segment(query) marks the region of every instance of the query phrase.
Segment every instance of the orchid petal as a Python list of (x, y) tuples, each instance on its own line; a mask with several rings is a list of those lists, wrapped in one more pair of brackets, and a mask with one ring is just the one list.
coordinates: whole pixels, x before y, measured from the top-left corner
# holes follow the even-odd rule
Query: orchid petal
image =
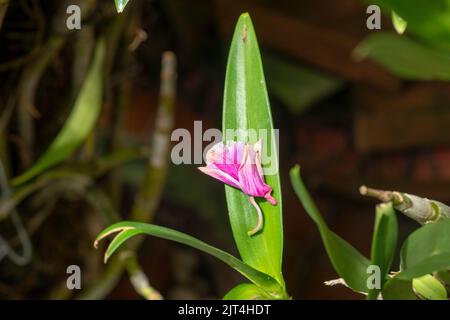
[(264, 197), (271, 205), (276, 205), (276, 200), (271, 196), (272, 188), (264, 182), (264, 178), (263, 169), (261, 163), (262, 140), (258, 140), (254, 145), (249, 145), (242, 142), (229, 141), (225, 144), (222, 142), (216, 144), (206, 153), (206, 160), (207, 166), (198, 168), (203, 172), (208, 175), (229, 185), (240, 189), (249, 196), (260, 197)]
[(235, 142), (229, 141), (226, 146), (221, 142), (215, 145), (207, 152), (206, 157), (206, 162), (208, 167), (213, 166), (213, 167), (225, 172), (230, 175), (235, 179), (238, 180), (238, 172), (239, 164), (242, 160), (244, 145), (242, 142)]
[(230, 175), (223, 171), (217, 168), (207, 167), (199, 167), (198, 169), (204, 173), (210, 176), (227, 184), (240, 189), (241, 187), (239, 181), (234, 178)]
[(241, 186), (242, 191), (249, 195), (259, 197), (265, 196), (269, 192), (270, 194), (271, 188), (264, 181), (262, 176), (259, 174), (257, 166), (255, 163), (254, 153), (252, 149), (251, 152), (246, 145), (245, 148), (243, 161), (240, 165), (238, 175)]

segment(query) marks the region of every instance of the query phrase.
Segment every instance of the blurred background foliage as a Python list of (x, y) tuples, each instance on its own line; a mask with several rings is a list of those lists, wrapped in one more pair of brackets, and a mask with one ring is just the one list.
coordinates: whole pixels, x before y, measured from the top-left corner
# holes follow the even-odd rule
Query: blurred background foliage
[[(367, 3), (357, 0), (278, 1), (174, 0), (131, 1), (119, 15), (112, 0), (47, 1), (34, 0), (0, 1), (0, 147), (2, 195), (0, 209), (0, 298), (159, 298), (158, 290), (165, 298), (217, 298), (243, 280), (240, 276), (216, 260), (186, 247), (153, 238), (133, 242), (105, 267), (101, 252), (92, 248), (93, 239), (108, 223), (123, 219), (147, 221), (181, 230), (235, 254), (222, 186), (199, 174), (193, 165), (174, 166), (167, 159), (170, 143), (161, 148), (157, 141), (168, 141), (171, 128), (186, 128), (192, 132), (194, 120), (203, 120), (203, 129), (221, 127), (222, 94), (227, 52), (236, 18), (245, 10), (250, 13), (258, 35), (275, 124), (280, 130), (280, 162), (283, 191), (285, 236), (284, 273), (289, 293), (296, 298), (361, 298), (340, 286), (329, 288), (320, 284), (336, 277), (314, 225), (300, 207), (289, 184), (288, 169), (295, 163), (302, 164), (302, 174), (331, 228), (369, 257), (373, 220), (373, 203), (358, 196), (360, 184), (402, 191), (450, 202), (450, 130), (449, 49), (450, 1), (369, 1), (382, 7), (381, 31), (366, 29)], [(82, 271), (82, 290), (66, 290), (67, 265), (78, 264)], [(82, 7), (82, 30), (66, 29), (67, 8), (72, 3)], [(391, 20), (392, 10), (408, 22), (404, 35), (397, 35)], [(399, 217), (400, 242), (417, 225), (404, 217)]]

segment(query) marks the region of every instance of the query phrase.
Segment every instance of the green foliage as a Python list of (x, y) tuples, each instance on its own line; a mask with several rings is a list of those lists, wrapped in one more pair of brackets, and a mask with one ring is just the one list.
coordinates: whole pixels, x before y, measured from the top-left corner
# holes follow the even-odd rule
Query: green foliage
[(244, 283), (238, 285), (232, 289), (224, 296), (223, 300), (267, 300), (271, 298), (266, 292), (257, 286), (253, 284)]
[(382, 296), (384, 300), (415, 300), (418, 298), (414, 292), (412, 285), (412, 280), (406, 280), (398, 279), (397, 277), (393, 277), (387, 281), (382, 289)]
[(449, 0), (435, 0), (431, 1), (415, 0), (374, 0), (369, 3), (379, 5), (388, 13), (395, 12), (407, 22), (409, 32), (416, 36), (422, 41), (427, 43), (431, 46), (443, 49), (450, 52), (450, 42), (447, 40), (450, 39), (450, 4)]
[[(267, 153), (277, 162), (278, 157), (274, 156), (277, 150), (274, 137), (271, 133), (273, 127), (271, 113), (258, 44), (249, 14), (242, 14), (237, 23), (229, 52), (226, 74), (223, 107), (223, 131), (225, 135), (227, 129), (239, 129), (245, 132), (249, 129), (266, 129), (269, 135), (258, 138), (268, 139), (267, 143), (268, 149)], [(282, 210), (281, 188), (279, 174), (265, 176), (266, 181), (273, 189), (273, 196), (278, 201), (277, 205), (273, 206), (266, 201), (257, 201), (264, 215), (264, 227), (262, 232), (250, 237), (247, 233), (251, 226), (255, 225), (257, 216), (254, 208), (249, 202), (249, 198), (241, 191), (229, 186), (225, 186), (230, 221), (234, 237), (240, 254), (243, 261), (254, 268), (271, 275), (284, 287), (284, 282), (281, 269), (283, 245)], [(252, 144), (257, 141), (247, 141)]]
[(413, 279), (413, 287), (415, 291), (418, 295), (424, 299), (431, 300), (447, 300), (447, 293), (446, 289), (441, 282), (431, 275), (426, 275), (419, 278)]
[(425, 225), (414, 232), (405, 240), (400, 253), (401, 259), (401, 272), (396, 277), (407, 280), (419, 277), (433, 272), (446, 270), (450, 268), (450, 219), (444, 219), (434, 223)]
[(99, 241), (110, 234), (118, 233), (108, 246), (104, 256), (106, 262), (109, 258), (125, 241), (134, 236), (141, 234), (145, 234), (181, 243), (192, 247), (207, 253), (217, 258), (236, 270), (261, 289), (266, 292), (266, 296), (271, 295), (272, 298), (282, 298), (284, 290), (280, 286), (277, 281), (268, 275), (256, 270), (228, 253), (207, 244), (193, 237), (178, 231), (156, 225), (134, 222), (124, 221), (109, 226), (100, 233), (97, 238), (94, 245), (97, 246)]
[(343, 278), (348, 286), (352, 289), (358, 292), (367, 292), (367, 277), (368, 279), (367, 268), (372, 263), (347, 242), (329, 229), (326, 223), (323, 219), (315, 204), (311, 198), (300, 176), (300, 170), (299, 166), (295, 166), (290, 172), (291, 183), (300, 201), (308, 214), (316, 224), (319, 230), (324, 245), (331, 262), (339, 276)]
[(46, 151), (30, 169), (12, 180), (12, 184), (15, 186), (22, 184), (33, 178), (47, 169), (67, 159), (87, 137), (95, 126), (102, 105), (103, 83), (103, 66), (105, 55), (105, 44), (104, 40), (99, 40), (96, 49), (94, 58), (84, 83), (76, 100), (72, 111), (61, 130)]
[(450, 81), (450, 55), (445, 52), (432, 48), (426, 46), (407, 37), (385, 32), (379, 32), (371, 35), (362, 41), (355, 50), (355, 55), (359, 58), (370, 58), (374, 60), (389, 71), (405, 79), (414, 80), (433, 80)]
[[(231, 290), (224, 298), (243, 299), (287, 299), (281, 269), (283, 236), (281, 214), (281, 195), (279, 179), (278, 175), (266, 176), (266, 181), (273, 189), (273, 195), (278, 201), (277, 207), (261, 201), (260, 206), (265, 215), (265, 223), (263, 231), (252, 237), (247, 235), (247, 231), (254, 222), (256, 215), (253, 208), (249, 203), (248, 197), (241, 191), (226, 187), (226, 192), (231, 224), (236, 242), (243, 261), (221, 250), (211, 246), (193, 237), (177, 231), (155, 225), (133, 222), (121, 222), (110, 226), (100, 233), (95, 243), (113, 233), (118, 233), (107, 248), (105, 255), (105, 261), (128, 239), (139, 234), (151, 235), (185, 244), (212, 255), (224, 262), (245, 276), (253, 284), (243, 284)], [(230, 49), (225, 84), (223, 129), (267, 129), (269, 133), (273, 127), (258, 47), (255, 34), (248, 14), (243, 14), (239, 19)], [(276, 152), (275, 140), (270, 136), (268, 144), (271, 152)]]
[[(381, 284), (381, 288), (383, 287), (387, 279), (395, 252), (397, 241), (398, 233), (397, 218), (392, 203), (388, 203), (386, 204), (380, 204), (376, 209), (376, 213), (374, 231), (372, 242), (371, 259), (371, 264), (379, 266), (380, 270)], [(380, 290), (376, 289), (371, 289), (368, 294), (368, 299), (376, 299)]]
[[(417, 295), (424, 299), (448, 299), (445, 287), (441, 282), (450, 279), (448, 272), (450, 268), (450, 219), (444, 218), (435, 222), (424, 225), (410, 235), (404, 242), (400, 253), (401, 261), (401, 270), (393, 276), (389, 274), (396, 248), (398, 233), (396, 214), (391, 202), (377, 205), (374, 231), (372, 243), (371, 262), (367, 260), (349, 244), (335, 234), (331, 232), (317, 209), (300, 177), (300, 168), (297, 166), (291, 169), (291, 181), (295, 191), (306, 211), (318, 226), (324, 244), (329, 257), (336, 271), (345, 281), (349, 287), (356, 291), (368, 294), (368, 299), (376, 299), (381, 291), (383, 299), (390, 300), (417, 299)], [(367, 268), (370, 264), (380, 267), (381, 288), (367, 290)], [(435, 272), (438, 276), (432, 276)]]
[(402, 34), (407, 26), (411, 37), (397, 36), (387, 33), (379, 33), (373, 34), (363, 41), (356, 49), (356, 56), (371, 58), (393, 73), (405, 79), (412, 80), (433, 80), (450, 81), (450, 73), (448, 72), (450, 64), (450, 21), (450, 0), (435, 0), (431, 1), (413, 0), (374, 0), (369, 3), (381, 6), (387, 14), (391, 14), (394, 27), (398, 33)]

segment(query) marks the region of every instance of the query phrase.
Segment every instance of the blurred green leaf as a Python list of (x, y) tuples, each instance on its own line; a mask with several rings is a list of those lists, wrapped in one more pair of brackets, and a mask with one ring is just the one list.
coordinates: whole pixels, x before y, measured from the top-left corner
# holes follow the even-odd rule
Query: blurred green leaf
[(402, 78), (412, 80), (433, 80), (450, 81), (450, 54), (433, 49), (423, 45), (407, 37), (398, 35), (391, 33), (382, 32), (373, 34), (362, 41), (356, 48), (354, 52), (355, 56), (359, 59), (370, 58), (374, 60), (389, 71)]
[(406, 280), (416, 278), (439, 271), (450, 269), (450, 219), (444, 219), (434, 223), (426, 224), (411, 234), (405, 241), (401, 250), (401, 272), (396, 277)]
[(403, 34), (405, 31), (407, 26), (407, 22), (394, 11), (392, 11), (392, 21), (394, 28), (398, 34)]
[[(278, 159), (276, 143), (274, 137), (271, 113), (258, 44), (251, 20), (247, 13), (241, 15), (237, 23), (229, 52), (226, 74), (223, 107), (223, 131), (225, 135), (227, 129), (239, 129), (245, 131), (249, 129), (266, 129), (268, 134), (257, 137), (264, 140), (263, 146), (267, 145), (268, 149), (264, 154), (271, 155), (275, 165), (278, 171)], [(284, 287), (284, 282), (281, 270), (283, 245), (282, 210), (281, 188), (278, 174), (265, 176), (266, 183), (273, 188), (273, 195), (278, 203), (274, 206), (267, 202), (257, 200), (264, 215), (264, 227), (262, 231), (253, 236), (248, 236), (247, 231), (256, 224), (257, 216), (254, 208), (249, 202), (249, 197), (239, 190), (229, 186), (225, 186), (228, 209), (233, 234), (240, 254), (244, 262), (256, 269), (271, 275)], [(252, 144), (257, 141), (247, 141)]]
[(352, 289), (358, 292), (368, 292), (367, 279), (369, 275), (367, 272), (368, 268), (372, 263), (360, 253), (356, 249), (343, 239), (330, 230), (327, 225), (310, 196), (300, 176), (300, 166), (294, 166), (290, 172), (290, 176), (292, 185), (298, 197), (308, 214), (316, 224), (321, 235), (323, 243), (333, 266), (339, 276), (343, 278), (348, 286)]
[(412, 33), (434, 46), (442, 48), (450, 52), (450, 42), (447, 40), (450, 39), (450, 4), (449, 0), (435, 0), (431, 1), (415, 0), (371, 0), (369, 4), (375, 4), (381, 6), (388, 13), (394, 11), (408, 23), (408, 30)]
[(94, 58), (84, 83), (76, 100), (72, 111), (61, 130), (46, 151), (30, 169), (12, 180), (12, 185), (17, 186), (33, 178), (48, 168), (61, 162), (71, 155), (76, 149), (86, 138), (92, 130), (97, 120), (102, 105), (103, 75), (103, 65), (105, 54), (105, 43), (102, 38), (97, 45)]
[(266, 300), (271, 298), (266, 292), (256, 285), (247, 283), (243, 283), (238, 285), (229, 291), (223, 298), (225, 300)]
[(273, 298), (283, 298), (283, 290), (275, 279), (270, 276), (255, 269), (238, 259), (228, 253), (207, 244), (193, 237), (178, 231), (155, 225), (128, 221), (124, 221), (109, 226), (100, 233), (95, 241), (94, 246), (97, 246), (99, 241), (109, 235), (114, 233), (118, 233), (108, 247), (105, 253), (105, 263), (109, 258), (125, 241), (134, 236), (141, 234), (145, 234), (181, 243), (192, 247), (207, 253), (219, 259), (239, 272), (249, 280), (259, 287), (263, 288)]
[(119, 13), (123, 12), (124, 8), (125, 8), (129, 1), (130, 0), (115, 0), (115, 4), (117, 12)]
[[(371, 257), (371, 264), (380, 267), (381, 288), (383, 288), (390, 270), (395, 252), (397, 242), (398, 232), (397, 218), (392, 203), (379, 204), (376, 209), (376, 213), (374, 231), (372, 242)], [(368, 294), (368, 299), (376, 299), (380, 290), (378, 289), (371, 289)]]
[(447, 300), (447, 293), (446, 289), (440, 281), (435, 278), (431, 275), (426, 275), (419, 278), (413, 279), (413, 287), (416, 293), (421, 297), (428, 300)]
[(326, 74), (314, 69), (299, 65), (271, 54), (263, 54), (263, 59), (265, 68), (265, 72), (270, 81), (268, 85), (269, 92), (282, 101), (289, 109), (292, 113), (297, 114), (304, 112), (317, 103), (329, 96), (335, 93), (342, 87), (344, 82), (339, 78), (335, 76)]
[[(171, 165), (168, 176), (164, 193), (164, 198), (174, 204), (188, 207), (194, 209), (197, 214), (208, 222), (212, 224), (212, 227), (218, 230), (231, 241), (233, 241), (230, 227), (228, 225), (228, 217), (223, 214), (226, 204), (223, 192), (223, 185), (216, 183), (212, 183), (208, 176), (198, 175), (198, 169), (192, 166), (187, 166)], [(185, 188), (186, 184), (189, 184), (190, 188)], [(202, 198), (202, 202), (197, 200)]]

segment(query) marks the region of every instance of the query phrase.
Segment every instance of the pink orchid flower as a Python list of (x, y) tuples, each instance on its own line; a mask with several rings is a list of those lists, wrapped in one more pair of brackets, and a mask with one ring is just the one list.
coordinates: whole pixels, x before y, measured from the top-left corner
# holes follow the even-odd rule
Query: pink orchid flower
[(248, 235), (252, 236), (262, 229), (263, 219), (261, 211), (254, 198), (255, 197), (264, 197), (271, 205), (276, 205), (276, 200), (271, 196), (272, 188), (265, 183), (261, 162), (261, 140), (252, 145), (241, 142), (229, 141), (226, 145), (222, 142), (215, 145), (206, 153), (206, 166), (197, 168), (202, 172), (229, 185), (239, 189), (249, 196), (250, 203), (255, 207), (258, 215), (258, 220), (257, 224), (252, 230), (248, 231)]

